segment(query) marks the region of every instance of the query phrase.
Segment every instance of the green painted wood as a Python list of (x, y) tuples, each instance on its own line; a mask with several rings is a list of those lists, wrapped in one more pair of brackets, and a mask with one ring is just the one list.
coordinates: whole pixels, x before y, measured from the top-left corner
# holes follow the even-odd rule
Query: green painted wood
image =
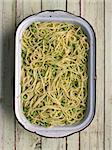
[(81, 15), (90, 22), (94, 29), (96, 33), (96, 40), (97, 44), (96, 59), (97, 64), (96, 65), (97, 78), (96, 87), (96, 114), (94, 119), (90, 126), (81, 132), (80, 150), (103, 150), (104, 148), (104, 0), (92, 0), (94, 1), (89, 0), (85, 0), (85, 1), (82, 0), (81, 3)]
[(13, 0), (7, 1), (9, 0), (1, 0), (0, 3), (0, 87), (1, 85), (0, 90), (0, 150), (14, 150), (15, 148), (14, 141), (15, 143), (15, 123), (14, 125), (15, 120), (13, 108), (13, 86), (14, 60), (14, 40), (15, 22), (15, 1)]
[[(18, 124), (18, 122), (16, 122), (16, 150), (40, 150), (41, 148), (41, 137), (24, 129), (21, 125)], [(41, 11), (41, 0), (32, 0), (34, 1), (28, 0), (17, 0), (17, 4), (16, 17), (16, 24), (18, 24), (23, 19), (28, 16), (36, 13), (40, 11)]]
[[(77, 134), (74, 134), (68, 137), (67, 140), (67, 150), (74, 150), (72, 149), (76, 150), (79, 150), (79, 141), (80, 143), (79, 138), (79, 133), (75, 133)], [(80, 0), (74, 0), (76, 1), (72, 0), (68, 0), (67, 3), (67, 11), (74, 14), (79, 16), (80, 14)]]

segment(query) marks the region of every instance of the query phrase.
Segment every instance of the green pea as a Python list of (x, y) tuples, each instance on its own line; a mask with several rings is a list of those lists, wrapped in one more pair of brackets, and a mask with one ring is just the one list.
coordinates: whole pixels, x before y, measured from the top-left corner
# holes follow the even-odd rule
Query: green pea
[(26, 56), (26, 55), (24, 51), (22, 50), (21, 56), (24, 60)]
[(32, 29), (32, 32), (36, 33), (38, 31), (36, 29)]
[(26, 93), (23, 97), (24, 99), (28, 99), (26, 98), (28, 97)]

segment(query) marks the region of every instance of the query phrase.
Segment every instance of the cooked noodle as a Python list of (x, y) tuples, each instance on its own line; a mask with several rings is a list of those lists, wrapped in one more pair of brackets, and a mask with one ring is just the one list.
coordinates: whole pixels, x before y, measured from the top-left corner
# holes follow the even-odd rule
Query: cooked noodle
[(21, 55), (22, 59), (21, 72), (21, 99), (23, 107), (23, 111), (25, 116), (31, 123), (46, 127), (61, 126), (69, 124), (77, 123), (84, 118), (85, 113), (87, 105), (87, 90), (88, 76), (87, 72), (88, 70), (87, 66), (88, 58), (88, 53), (89, 45), (87, 41), (87, 37), (82, 30), (80, 26), (75, 25), (67, 23), (51, 22), (35, 22), (27, 28), (24, 32), (22, 36), (22, 50)]

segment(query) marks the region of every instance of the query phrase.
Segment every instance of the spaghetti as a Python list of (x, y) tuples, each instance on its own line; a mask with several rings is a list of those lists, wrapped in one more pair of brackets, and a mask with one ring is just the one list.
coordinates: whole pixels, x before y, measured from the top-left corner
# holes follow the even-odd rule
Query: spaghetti
[(22, 45), (21, 56), (22, 60), (21, 71), (21, 98), (23, 109), (24, 114), (29, 121), (33, 124), (36, 124), (40, 126), (46, 127), (61, 126), (70, 124), (77, 123), (84, 118), (85, 110), (86, 112), (87, 98), (87, 90), (88, 76), (87, 72), (88, 70), (87, 66), (89, 45), (87, 41), (87, 37), (82, 30), (80, 26), (74, 25), (69, 23), (53, 22), (34, 22), (23, 32), (22, 39)]

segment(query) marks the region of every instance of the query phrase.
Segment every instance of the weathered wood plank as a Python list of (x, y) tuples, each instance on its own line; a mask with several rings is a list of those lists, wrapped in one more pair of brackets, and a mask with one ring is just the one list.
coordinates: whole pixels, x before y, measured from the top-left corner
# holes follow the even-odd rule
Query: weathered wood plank
[[(67, 138), (67, 150), (74, 150), (72, 149), (77, 150), (79, 150), (79, 133), (77, 133), (72, 135), (68, 137)], [(72, 13), (76, 15), (80, 15), (80, 0), (74, 0), (76, 1), (72, 0), (68, 0), (67, 3), (67, 11)]]
[(16, 132), (16, 150), (40, 150), (41, 148), (41, 138), (37, 135), (26, 130), (20, 125), (17, 123)]
[(80, 147), (79, 142), (80, 142), (79, 139), (79, 133), (76, 133), (68, 137), (67, 138), (67, 150), (79, 150), (79, 145)]
[(110, 0), (107, 1), (105, 0), (105, 150), (112, 150), (112, 93), (111, 95), (112, 91), (112, 53), (111, 49), (112, 43), (112, 1)]
[(90, 22), (94, 29), (96, 33), (97, 46), (96, 57), (96, 63), (97, 61), (96, 68), (97, 75), (96, 92), (96, 114), (94, 119), (90, 126), (83, 131), (81, 132), (80, 143), (80, 149), (83, 150), (102, 150), (105, 148), (103, 147), (104, 141), (104, 1), (102, 0), (96, 0), (90, 1), (92, 0), (87, 0), (83, 1), (83, 0), (81, 2), (81, 15)]
[(42, 150), (66, 150), (66, 142), (65, 138), (42, 138)]
[(14, 59), (14, 38), (15, 20), (15, 1), (13, 0), (7, 1), (9, 0), (1, 0), (0, 3), (0, 21), (1, 19), (0, 26), (0, 83), (1, 87), (0, 92), (0, 149), (3, 150), (14, 150), (15, 148), (14, 144), (15, 138), (15, 127), (14, 122), (15, 122), (14, 118), (13, 103), (13, 79)]
[(79, 17), (80, 13), (80, 0), (74, 0), (76, 1), (72, 0), (67, 0), (67, 11), (73, 13), (74, 15), (78, 15)]
[(42, 10), (54, 10), (58, 9), (62, 10), (66, 10), (66, 0), (42, 0)]
[[(23, 127), (18, 124), (18, 122), (16, 122), (16, 150), (36, 150), (34, 149), (38, 150), (41, 149), (41, 137), (35, 134), (31, 133), (30, 132), (25, 130)], [(33, 0), (33, 2), (30, 0), (17, 0), (17, 2), (16, 21), (17, 24), (24, 18), (30, 15), (38, 12), (41, 11), (41, 0)]]
[(33, 0), (33, 2), (30, 0), (17, 0), (16, 16), (16, 21), (17, 25), (21, 20), (22, 22), (23, 18), (28, 17), (30, 15), (37, 13), (41, 11), (41, 0)]
[[(51, 138), (53, 139), (47, 138), (42, 138), (42, 150), (52, 150), (50, 149), (55, 150), (65, 150), (66, 148), (66, 138), (56, 138), (58, 139)], [(42, 0), (42, 10), (58, 9), (65, 10), (66, 8), (66, 0), (60, 0), (62, 1), (58, 0), (49, 0), (45, 1), (47, 0)]]
[[(2, 35), (3, 37), (2, 32), (2, 21), (1, 21), (0, 25), (0, 82), (1, 84), (2, 78)], [(2, 20), (2, 15), (3, 9), (2, 5), (3, 7), (3, 0), (1, 0), (0, 7), (0, 21), (1, 19)], [(2, 89), (2, 85), (0, 84), (0, 103), (1, 101), (1, 97), (2, 93), (1, 92), (2, 92), (1, 87)], [(1, 106), (1, 105), (0, 104), (0, 106)], [(0, 110), (1, 110), (1, 109), (0, 108)], [(0, 135), (1, 135), (1, 134), (0, 133)]]

